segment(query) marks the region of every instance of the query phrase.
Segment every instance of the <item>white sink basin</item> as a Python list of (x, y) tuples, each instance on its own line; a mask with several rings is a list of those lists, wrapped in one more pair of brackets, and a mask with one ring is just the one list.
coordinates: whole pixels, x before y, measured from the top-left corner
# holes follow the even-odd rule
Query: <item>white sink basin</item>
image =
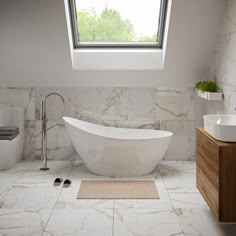
[(204, 127), (205, 131), (218, 140), (228, 142), (236, 142), (236, 115), (205, 115), (204, 118)]

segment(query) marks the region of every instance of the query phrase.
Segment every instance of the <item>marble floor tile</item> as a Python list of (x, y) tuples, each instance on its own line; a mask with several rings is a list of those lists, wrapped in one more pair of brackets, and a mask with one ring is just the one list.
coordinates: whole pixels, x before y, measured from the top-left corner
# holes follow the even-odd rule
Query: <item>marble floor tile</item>
[(55, 209), (48, 223), (43, 236), (63, 236), (67, 235), (92, 236), (112, 236), (113, 218), (113, 210), (109, 209)]
[(23, 174), (23, 176), (16, 181), (15, 186), (22, 187), (30, 187), (34, 188), (39, 187), (39, 188), (44, 187), (53, 187), (54, 180), (58, 177), (65, 179), (68, 177), (69, 173), (71, 170), (73, 163), (74, 162), (68, 161), (48, 161), (48, 167), (51, 169), (48, 171), (40, 171), (40, 167), (42, 166), (42, 162), (40, 161), (35, 161), (31, 167)]
[(0, 200), (7, 194), (13, 185), (20, 177), (19, 173), (7, 173), (0, 171)]
[(73, 161), (48, 161), (48, 167), (51, 169), (48, 171), (40, 171), (40, 169), (42, 166), (42, 162), (40, 161), (35, 161), (31, 167), (24, 173), (23, 177), (33, 177), (45, 175), (60, 176), (58, 177), (66, 178), (70, 172), (73, 165)]
[(196, 162), (192, 161), (161, 161), (158, 165), (159, 171), (160, 169), (161, 174), (167, 174), (169, 172), (174, 171), (178, 171), (193, 170), (195, 174), (196, 164)]
[[(40, 175), (35, 174), (28, 176), (24, 176), (18, 179), (14, 185), (16, 187), (38, 188), (52, 188), (53, 186), (53, 184), (56, 178), (60, 176), (57, 175), (49, 174)], [(64, 180), (67, 177), (62, 176)], [(62, 184), (61, 185), (62, 187)]]
[(78, 188), (80, 186), (81, 180), (109, 180), (114, 179), (114, 177), (104, 176), (97, 175), (89, 171), (87, 167), (80, 161), (75, 161), (75, 162), (68, 178), (72, 180), (72, 187), (76, 187)]
[(1, 171), (0, 172), (0, 200), (2, 199), (11, 188), (17, 181), (33, 163), (32, 161), (20, 161), (12, 168), (7, 170)]
[(79, 190), (79, 187), (71, 187), (67, 189), (63, 189), (58, 200), (57, 201), (55, 208), (60, 209), (77, 209), (75, 208), (84, 209), (95, 209), (93, 208), (100, 209), (113, 209), (114, 205), (114, 201), (113, 200), (101, 199), (102, 200), (94, 199), (78, 199), (76, 198), (78, 194)]
[(26, 186), (13, 186), (9, 192), (6, 195), (3, 200), (5, 204), (1, 207), (4, 208), (25, 209), (51, 209), (54, 207), (57, 200), (61, 191), (61, 188), (30, 188)]
[[(168, 210), (172, 209), (172, 205), (165, 187), (162, 179), (160, 175), (156, 174), (159, 172), (155, 172), (155, 176), (152, 177), (156, 180), (155, 181), (157, 190), (159, 194), (160, 199), (127, 199), (115, 200), (115, 209), (119, 208), (134, 209), (155, 209)], [(140, 180), (139, 177), (138, 180)]]
[(177, 235), (182, 233), (182, 232), (175, 214), (173, 210), (143, 209), (115, 209), (114, 218), (114, 236), (132, 236), (136, 235), (141, 236), (158, 236), (156, 235), (164, 236)]
[(206, 208), (208, 207), (207, 204), (201, 194), (197, 192), (168, 192), (169, 196), (174, 208)]
[(163, 180), (167, 190), (169, 191), (167, 192), (198, 192), (197, 188), (196, 187), (196, 176), (190, 171), (185, 171), (177, 172), (179, 171), (174, 171), (170, 174), (166, 175), (162, 175)]
[(158, 165), (158, 166), (166, 188), (168, 192), (198, 192), (197, 188), (196, 187), (196, 171), (195, 164), (191, 163), (182, 162), (178, 163), (172, 162), (163, 162)]
[(24, 174), (24, 172), (28, 170), (32, 165), (34, 161), (30, 160), (23, 160), (25, 161), (20, 161), (16, 163), (16, 165), (12, 168), (4, 171), (0, 171), (0, 173), (14, 173), (19, 175), (20, 176)]
[(51, 212), (52, 211), (47, 209), (41, 210), (34, 210), (14, 209), (0, 209), (0, 235), (19, 236), (38, 236), (42, 235), (48, 219), (49, 219)]
[[(49, 161), (48, 165), (51, 168), (49, 172), (42, 172), (38, 170), (41, 166), (41, 161), (29, 162), (20, 162), (12, 169), (5, 171), (0, 171), (0, 235), (43, 235), (47, 236), (74, 235), (87, 235), (91, 236), (95, 235), (136, 236), (163, 236), (167, 235), (184, 236), (231, 236), (236, 235), (236, 224), (219, 224), (196, 188), (196, 167), (195, 162), (173, 161), (162, 161), (154, 171), (150, 174), (145, 176), (130, 178), (116, 178), (96, 175), (88, 171), (87, 167), (79, 160), (74, 161)], [(83, 200), (76, 199), (80, 185), (82, 179), (107, 180), (117, 179), (126, 180), (155, 180), (160, 197), (160, 199), (140, 200), (135, 199), (111, 200)], [(59, 176), (64, 178), (68, 177), (72, 180), (72, 184), (69, 188), (65, 189), (61, 187), (52, 187), (54, 179)]]
[(231, 236), (236, 235), (236, 224), (226, 224), (218, 223), (215, 216), (213, 214), (210, 209), (204, 208), (193, 209), (189, 209), (185, 208), (186, 209), (176, 209), (176, 213), (185, 236), (218, 236)]
[(114, 208), (117, 209), (153, 209), (166, 210), (170, 210), (173, 208), (171, 202), (168, 198), (163, 198), (161, 199), (124, 199), (114, 200)]

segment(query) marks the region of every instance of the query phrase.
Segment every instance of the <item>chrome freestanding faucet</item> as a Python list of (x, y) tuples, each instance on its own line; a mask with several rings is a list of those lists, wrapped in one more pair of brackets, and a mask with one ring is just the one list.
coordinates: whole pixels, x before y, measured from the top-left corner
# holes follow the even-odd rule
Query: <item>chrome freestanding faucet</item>
[(64, 105), (65, 103), (64, 99), (60, 94), (56, 93), (49, 93), (42, 102), (42, 108), (41, 115), (42, 125), (41, 142), (41, 152), (42, 168), (39, 170), (46, 171), (50, 169), (47, 167), (47, 121), (46, 104), (47, 98), (53, 95), (57, 95), (58, 96), (62, 99)]

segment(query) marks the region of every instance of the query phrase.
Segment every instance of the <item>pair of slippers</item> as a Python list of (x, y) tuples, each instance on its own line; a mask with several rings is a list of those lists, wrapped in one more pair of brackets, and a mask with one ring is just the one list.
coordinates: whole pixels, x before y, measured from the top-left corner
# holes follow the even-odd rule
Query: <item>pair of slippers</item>
[(71, 180), (68, 179), (64, 180), (64, 183), (62, 178), (56, 178), (54, 181), (53, 187), (54, 186), (60, 186), (63, 181), (63, 183), (62, 187), (64, 188), (68, 188), (71, 184)]

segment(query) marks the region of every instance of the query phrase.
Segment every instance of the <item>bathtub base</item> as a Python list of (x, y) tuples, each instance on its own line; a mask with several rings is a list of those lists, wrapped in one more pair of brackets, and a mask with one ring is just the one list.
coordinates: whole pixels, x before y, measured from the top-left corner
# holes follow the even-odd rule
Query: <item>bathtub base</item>
[(92, 170), (88, 168), (88, 169), (90, 172), (100, 176), (104, 176), (117, 177), (134, 177), (147, 175), (151, 173), (152, 173), (156, 166), (150, 170), (144, 171), (138, 171), (132, 170), (128, 171), (118, 170), (114, 171), (108, 170), (110, 171), (104, 171)]
[[(123, 144), (118, 148), (112, 148), (112, 144), (110, 142), (109, 154), (106, 152), (102, 152), (91, 155), (83, 153), (83, 155), (80, 155), (86, 166), (90, 172), (100, 175), (104, 176), (123, 177), (130, 177), (146, 175), (152, 172), (163, 157), (164, 153), (159, 156), (154, 155), (150, 153), (146, 149), (146, 155), (144, 154), (145, 150), (145, 146), (140, 144), (138, 149), (138, 147), (134, 145), (133, 147), (129, 144)], [(129, 145), (129, 152), (124, 146)], [(75, 149), (79, 152), (78, 148)]]

